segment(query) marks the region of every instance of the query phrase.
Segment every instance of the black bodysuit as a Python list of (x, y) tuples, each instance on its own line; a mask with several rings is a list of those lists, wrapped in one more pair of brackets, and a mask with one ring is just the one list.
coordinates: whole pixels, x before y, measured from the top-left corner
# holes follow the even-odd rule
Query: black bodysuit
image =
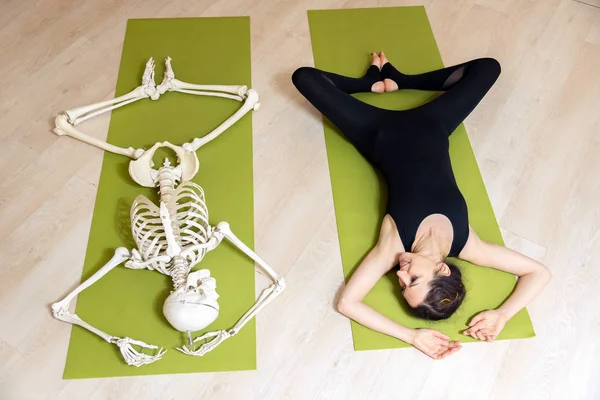
[[(483, 58), (458, 65), (418, 75), (404, 75), (389, 63), (385, 64), (380, 72), (376, 66), (371, 66), (362, 78), (351, 78), (308, 67), (302, 67), (295, 71), (292, 77), (294, 85), (314, 106), (339, 128), (347, 138), (371, 163), (382, 171), (388, 186), (387, 211), (396, 223), (401, 239), (407, 251), (411, 251), (418, 227), (427, 216), (441, 213), (451, 221), (454, 232), (453, 241), (449, 255), (456, 257), (465, 245), (469, 234), (468, 212), (465, 200), (457, 186), (449, 157), (449, 136), (469, 114), (492, 86), (500, 74), (500, 65), (495, 59)], [(349, 94), (361, 92), (370, 92), (372, 84), (386, 78), (393, 79), (400, 89), (417, 89), (446, 92), (433, 100), (415, 109), (399, 111), (384, 110), (364, 103)]]

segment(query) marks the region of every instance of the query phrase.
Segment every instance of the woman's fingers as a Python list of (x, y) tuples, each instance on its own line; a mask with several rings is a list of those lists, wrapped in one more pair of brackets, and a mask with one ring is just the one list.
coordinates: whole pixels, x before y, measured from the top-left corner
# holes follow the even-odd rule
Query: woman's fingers
[(475, 317), (469, 324), (470, 326), (471, 327), (462, 332), (464, 333), (463, 334), (475, 337), (475, 333), (480, 330), (486, 328), (486, 321), (481, 319), (476, 322), (475, 323)]
[(486, 332), (487, 332), (487, 327), (485, 321), (480, 321), (475, 325), (468, 330), (469, 331), (469, 335), (480, 340), (484, 340), (482, 334)]
[(460, 346), (452, 347), (454, 348), (449, 348), (446, 354), (447, 355), (453, 354), (460, 350), (463, 347), (459, 345)]
[(433, 331), (433, 335), (438, 338), (443, 339), (447, 341), (450, 339), (449, 336), (445, 335), (440, 332), (436, 331)]
[(437, 344), (433, 346), (430, 350), (430, 356), (435, 359), (441, 359), (460, 350), (462, 347), (460, 343), (461, 342), (453, 341), (452, 342)]
[(485, 317), (484, 313), (480, 313), (474, 317), (469, 323), (468, 325), (471, 327), (475, 326), (478, 323), (484, 319)]
[(463, 347), (461, 346), (458, 346), (454, 347), (450, 347), (442, 348), (437, 352), (435, 354), (435, 359), (442, 359), (458, 351)]

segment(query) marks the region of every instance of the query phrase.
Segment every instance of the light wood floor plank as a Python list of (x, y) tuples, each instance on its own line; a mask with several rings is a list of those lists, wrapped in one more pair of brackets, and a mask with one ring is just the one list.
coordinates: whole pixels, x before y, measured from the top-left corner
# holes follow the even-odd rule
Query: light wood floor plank
[[(0, 399), (278, 399), (590, 399), (600, 398), (597, 372), (600, 367), (600, 195), (600, 75), (600, 9), (571, 0), (437, 0), (407, 1), (347, 0), (305, 1), (213, 0), (201, 2), (140, 0), (99, 2), (8, 0), (0, 2), (0, 298)], [(262, 109), (253, 115), (256, 250), (288, 279), (288, 289), (257, 317), (257, 371), (65, 381), (61, 379), (71, 327), (52, 318), (48, 307), (77, 284), (81, 272), (102, 157), (101, 151), (51, 133), (52, 119), (62, 109), (113, 97), (127, 18), (250, 15), (251, 23), (253, 85), (261, 95)], [(504, 68), (499, 81), (465, 123), (507, 245), (547, 264), (554, 274), (552, 283), (529, 307), (537, 335), (534, 339), (471, 344), (445, 361), (432, 361), (413, 349), (364, 352), (353, 351), (349, 321), (334, 310), (334, 298), (344, 285), (321, 118), (296, 91), (289, 78), (296, 67), (313, 64), (306, 9), (414, 5), (425, 5), (445, 63), (451, 65), (475, 57), (496, 56)], [(108, 116), (84, 124), (86, 131), (101, 139), (107, 135)], [(227, 54), (214, 54), (214, 62), (227, 63)], [(257, 291), (267, 283), (257, 278)]]

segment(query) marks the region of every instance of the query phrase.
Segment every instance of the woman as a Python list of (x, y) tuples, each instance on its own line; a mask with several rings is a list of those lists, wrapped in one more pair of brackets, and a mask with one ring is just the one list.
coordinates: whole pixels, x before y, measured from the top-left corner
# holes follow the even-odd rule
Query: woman
[[(378, 243), (365, 258), (349, 280), (338, 301), (339, 311), (362, 325), (405, 341), (434, 359), (440, 359), (459, 350), (462, 346), (441, 333), (431, 329), (409, 329), (394, 322), (363, 303), (363, 299), (381, 277), (397, 265), (397, 275), (406, 301), (417, 316), (432, 320), (449, 318), (461, 304), (466, 294), (459, 268), (445, 261), (447, 257), (454, 257), (518, 275), (520, 279), (513, 293), (498, 309), (483, 311), (471, 320), (465, 334), (480, 340), (493, 341), (510, 318), (529, 303), (543, 288), (550, 279), (550, 272), (541, 264), (512, 250), (483, 241), (469, 226), (466, 203), (456, 184), (449, 157), (449, 136), (470, 113), (492, 86), (500, 74), (500, 65), (496, 60), (489, 58), (478, 59), (454, 66), (416, 75), (405, 75), (391, 65), (383, 52), (372, 54), (372, 64), (362, 78), (351, 78), (307, 67), (300, 68), (294, 72), (292, 79), (295, 86), (317, 109), (336, 125), (365, 158), (382, 171), (388, 186), (387, 212), (382, 222)], [(391, 92), (400, 89), (444, 91), (442, 95), (415, 109), (396, 111), (380, 109), (353, 98), (350, 94), (361, 92)]]

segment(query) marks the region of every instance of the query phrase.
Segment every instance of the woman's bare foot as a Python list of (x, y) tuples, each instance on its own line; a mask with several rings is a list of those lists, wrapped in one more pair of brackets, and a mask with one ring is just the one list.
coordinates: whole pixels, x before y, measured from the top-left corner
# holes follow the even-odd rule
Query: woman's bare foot
[[(371, 91), (377, 93), (383, 93), (385, 90), (385, 86), (384, 82), (380, 81), (374, 83), (371, 88)], [(373, 52), (374, 53), (371, 53), (372, 57), (372, 61), (371, 65), (375, 65), (380, 71), (382, 66), (381, 61), (377, 53)]]
[(398, 90), (398, 85), (392, 80), (388, 78), (385, 78), (383, 82), (385, 92), (392, 92)]
[[(384, 86), (384, 88), (385, 92), (392, 92), (398, 90), (398, 85), (392, 80), (388, 78), (387, 78), (383, 80)], [(389, 62), (385, 55), (383, 51), (379, 52), (380, 68), (382, 68), (385, 64)]]

